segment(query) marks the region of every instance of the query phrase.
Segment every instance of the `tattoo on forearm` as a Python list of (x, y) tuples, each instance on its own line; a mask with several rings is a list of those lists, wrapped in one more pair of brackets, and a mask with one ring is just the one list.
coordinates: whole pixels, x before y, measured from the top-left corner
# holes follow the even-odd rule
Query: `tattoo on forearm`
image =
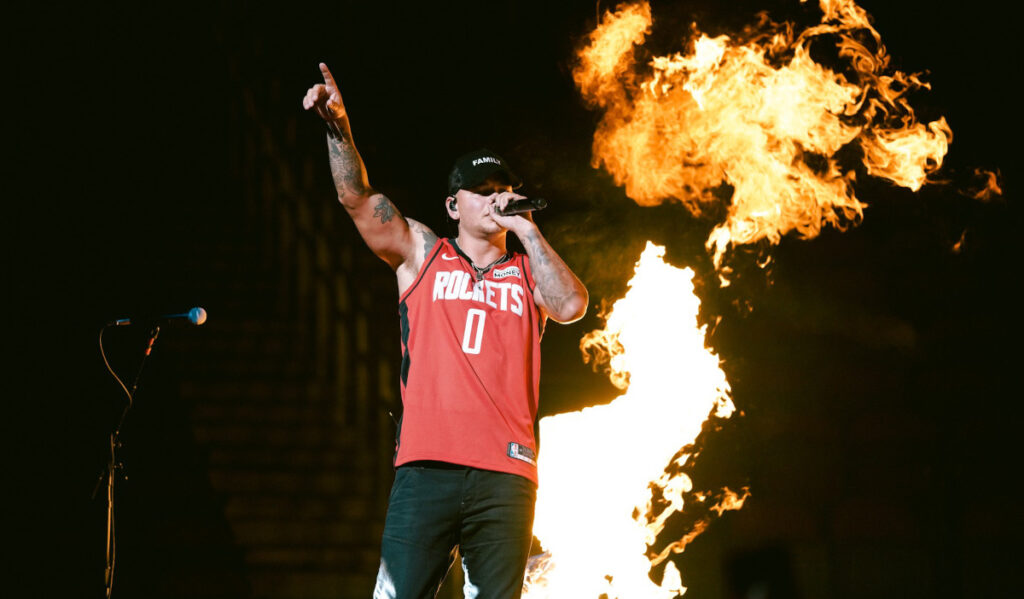
[(332, 132), (328, 137), (329, 158), (332, 175), (339, 196), (354, 195), (365, 195), (368, 189), (361, 160), (352, 140), (351, 134), (347, 126), (339, 126), (344, 123), (340, 123), (336, 129), (337, 133)]
[(344, 129), (341, 125), (340, 121), (336, 120), (326, 120), (325, 123), (328, 133), (329, 137), (336, 139), (340, 139), (344, 135), (343, 130)]
[(523, 242), (530, 256), (535, 282), (549, 308), (554, 312), (560, 312), (573, 295), (577, 294), (575, 278), (565, 265), (560, 260), (556, 261), (550, 254), (552, 250), (538, 239), (536, 235), (528, 235)]
[(374, 212), (374, 217), (379, 219), (382, 224), (386, 223), (393, 219), (398, 212), (396, 208), (390, 200), (385, 196), (381, 194), (375, 207)]

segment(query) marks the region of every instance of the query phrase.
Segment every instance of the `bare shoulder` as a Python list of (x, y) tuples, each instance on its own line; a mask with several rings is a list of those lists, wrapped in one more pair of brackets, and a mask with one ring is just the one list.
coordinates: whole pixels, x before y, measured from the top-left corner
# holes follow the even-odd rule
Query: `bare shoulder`
[(411, 218), (406, 218), (409, 228), (412, 244), (411, 259), (404, 262), (396, 271), (400, 293), (414, 281), (427, 257), (438, 240), (438, 236), (427, 226)]

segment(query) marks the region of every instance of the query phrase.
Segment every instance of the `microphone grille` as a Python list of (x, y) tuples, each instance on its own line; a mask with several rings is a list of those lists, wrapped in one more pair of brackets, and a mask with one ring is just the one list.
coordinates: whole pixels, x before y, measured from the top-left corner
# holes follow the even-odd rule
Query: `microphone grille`
[(188, 316), (189, 321), (195, 325), (200, 325), (204, 324), (207, 318), (207, 312), (201, 307), (194, 307), (189, 311)]

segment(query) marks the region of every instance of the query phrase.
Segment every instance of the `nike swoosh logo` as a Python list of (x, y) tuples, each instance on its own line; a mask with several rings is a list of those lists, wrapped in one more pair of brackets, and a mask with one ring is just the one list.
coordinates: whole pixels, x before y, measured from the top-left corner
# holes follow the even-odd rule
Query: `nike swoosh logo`
[(450, 256), (442, 252), (441, 257), (441, 258), (445, 260), (456, 260), (459, 258), (456, 256)]

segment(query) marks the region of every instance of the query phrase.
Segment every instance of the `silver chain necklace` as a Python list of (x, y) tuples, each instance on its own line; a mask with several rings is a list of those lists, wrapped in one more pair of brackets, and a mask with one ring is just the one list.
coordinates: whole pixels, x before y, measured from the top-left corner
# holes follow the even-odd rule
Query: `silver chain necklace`
[(478, 281), (483, 280), (485, 274), (498, 263), (508, 259), (509, 255), (508, 252), (505, 253), (485, 267), (477, 267), (464, 251), (461, 248), (454, 239), (451, 239), (452, 244), (465, 259), (471, 267), (476, 272), (475, 280)]
[(475, 280), (479, 281), (483, 279), (485, 274), (493, 267), (500, 262), (506, 259), (507, 253), (501, 256), (497, 259), (484, 267), (477, 267), (471, 260), (469, 263), (476, 273), (476, 277)]

